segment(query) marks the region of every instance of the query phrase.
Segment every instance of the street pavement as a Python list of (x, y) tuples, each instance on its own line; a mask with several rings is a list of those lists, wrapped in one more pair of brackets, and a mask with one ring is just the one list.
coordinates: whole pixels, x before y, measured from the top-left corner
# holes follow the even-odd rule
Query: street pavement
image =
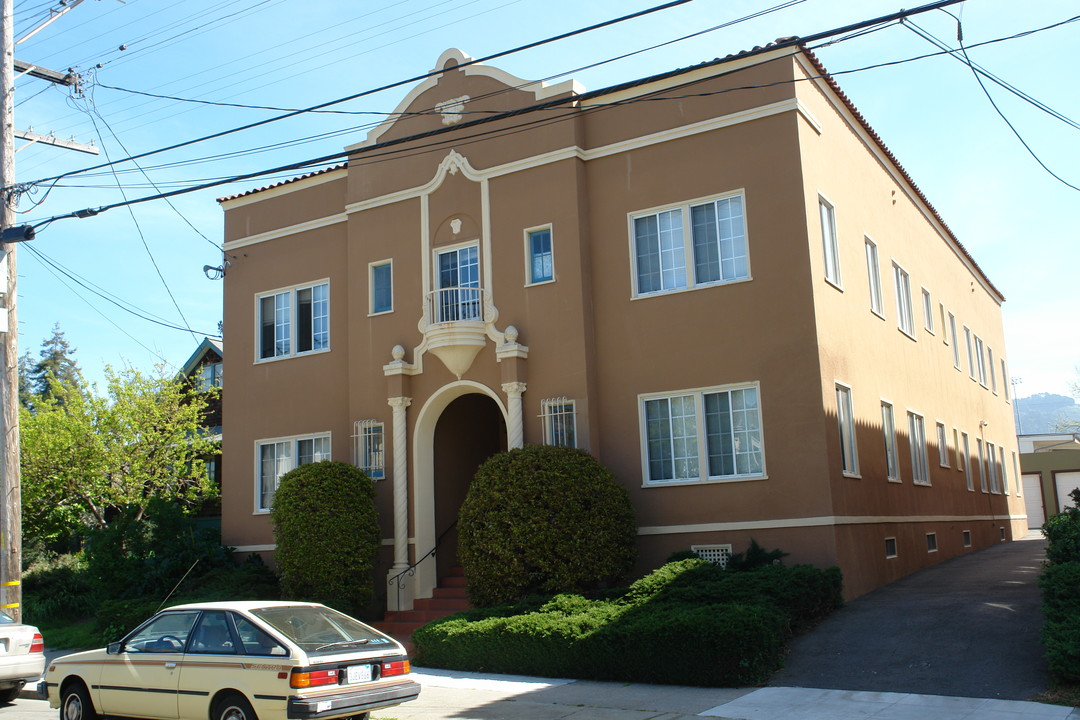
[[(736, 720), (1080, 720), (1080, 709), (1026, 701), (1048, 685), (1038, 637), (1041, 624), (1036, 583), (1046, 543), (1033, 536), (946, 561), (858, 598), (794, 642), (785, 668), (774, 676), (768, 688), (706, 688), (583, 681), (472, 673), (415, 668), (414, 677), (424, 688), (416, 701), (375, 713), (374, 720), (687, 720), (704, 717)], [(56, 714), (28, 688), (15, 704), (0, 707), (1, 720), (43, 720)]]

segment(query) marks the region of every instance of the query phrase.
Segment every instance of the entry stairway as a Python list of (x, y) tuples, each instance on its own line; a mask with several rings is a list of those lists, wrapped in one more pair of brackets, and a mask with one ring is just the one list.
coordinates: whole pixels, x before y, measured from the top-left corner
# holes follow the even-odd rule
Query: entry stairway
[(377, 629), (403, 642), (408, 642), (416, 629), (430, 622), (463, 610), (471, 609), (465, 590), (465, 578), (461, 566), (451, 568), (449, 575), (440, 579), (438, 586), (434, 589), (432, 598), (414, 599), (414, 606), (412, 610), (386, 612), (384, 620), (373, 624)]

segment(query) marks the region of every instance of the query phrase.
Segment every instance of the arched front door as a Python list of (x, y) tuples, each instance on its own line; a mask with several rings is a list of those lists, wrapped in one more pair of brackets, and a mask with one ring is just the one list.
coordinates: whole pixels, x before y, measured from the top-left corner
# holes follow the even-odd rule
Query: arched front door
[(459, 397), (450, 403), (442, 413), (436, 425), (434, 439), (434, 480), (435, 530), (437, 534), (437, 576), (442, 579), (456, 563), (457, 531), (455, 525), (459, 512), (477, 468), (488, 458), (506, 449), (506, 429), (500, 408), (489, 396), (474, 393)]

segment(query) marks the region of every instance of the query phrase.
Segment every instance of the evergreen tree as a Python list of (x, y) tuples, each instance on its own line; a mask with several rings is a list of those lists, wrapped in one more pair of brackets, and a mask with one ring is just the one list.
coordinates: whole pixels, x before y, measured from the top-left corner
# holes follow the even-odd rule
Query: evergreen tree
[(57, 381), (70, 389), (83, 390), (83, 380), (81, 372), (73, 356), (75, 351), (68, 342), (57, 323), (51, 337), (43, 341), (39, 355), (39, 359), (35, 362), (31, 360), (28, 353), (20, 359), (20, 403), (32, 412), (36, 406), (45, 404), (57, 398), (54, 392), (53, 381)]

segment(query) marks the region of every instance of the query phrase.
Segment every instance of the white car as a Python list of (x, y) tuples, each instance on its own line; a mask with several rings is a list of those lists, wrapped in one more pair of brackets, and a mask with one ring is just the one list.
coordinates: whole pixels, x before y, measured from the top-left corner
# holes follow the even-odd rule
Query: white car
[(15, 701), (26, 682), (35, 682), (40, 678), (45, 665), (44, 648), (42, 636), (36, 627), (18, 623), (5, 613), (0, 612), (0, 704)]
[(410, 678), (410, 664), (405, 650), (397, 641), (348, 616), (319, 604), (295, 602), (248, 601), (179, 605), (160, 612), (122, 639), (104, 648), (61, 657), (50, 663), (41, 690), (52, 707), (61, 709), (60, 720), (93, 720), (99, 715), (177, 720), (318, 720), (346, 717), (367, 719), (370, 712), (417, 698), (421, 686)]

